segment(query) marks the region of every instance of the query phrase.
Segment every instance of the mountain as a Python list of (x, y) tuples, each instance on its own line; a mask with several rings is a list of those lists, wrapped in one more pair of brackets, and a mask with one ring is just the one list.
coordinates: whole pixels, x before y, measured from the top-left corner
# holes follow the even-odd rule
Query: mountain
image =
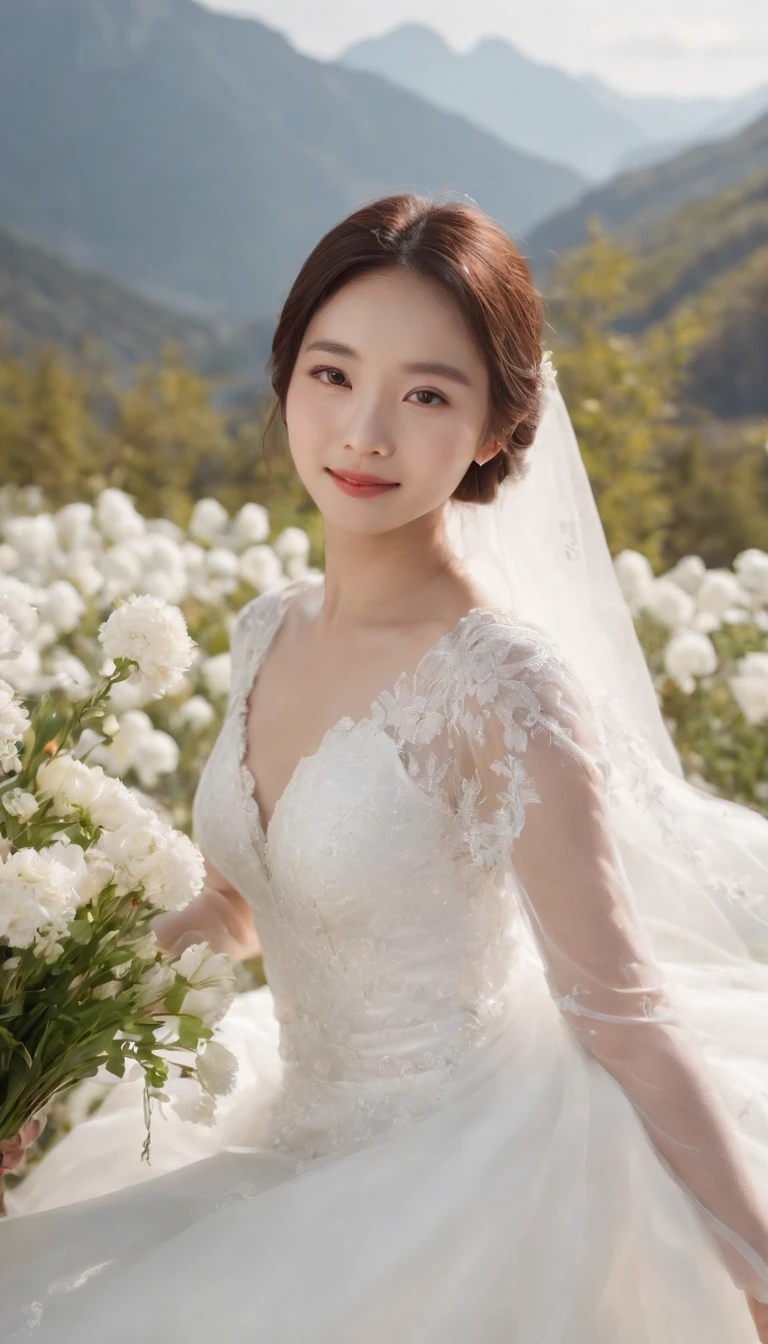
[(405, 89), (416, 92), (443, 109), (458, 112), (522, 150), (572, 167), (592, 181), (607, 175), (620, 154), (646, 139), (622, 112), (608, 110), (585, 86), (559, 69), (533, 61), (514, 46), (500, 39), (485, 38), (466, 54), (455, 52), (436, 31), (418, 24), (406, 24), (384, 36), (355, 43), (338, 59), (345, 66), (381, 75)]
[(622, 173), (643, 169), (672, 158), (686, 151), (690, 146), (689, 137), (672, 140), (654, 140), (647, 143), (622, 155), (616, 166), (616, 176)]
[(577, 202), (538, 226), (527, 238), (526, 251), (538, 273), (546, 272), (555, 256), (579, 244), (586, 238), (588, 222), (592, 216), (598, 216), (604, 230), (633, 242), (656, 222), (688, 203), (709, 200), (728, 188), (739, 184), (756, 172), (768, 168), (768, 114), (763, 114), (758, 120), (732, 137), (695, 146), (662, 163), (618, 176), (603, 186), (588, 192)]
[(629, 154), (657, 156), (656, 142), (671, 140), (683, 147), (719, 120), (731, 120), (722, 134), (734, 131), (768, 106), (768, 87), (734, 100), (633, 97), (614, 90), (592, 75), (578, 77), (527, 56), (513, 44), (498, 38), (484, 38), (466, 53), (455, 52), (435, 30), (420, 24), (403, 24), (383, 36), (351, 44), (339, 58), (343, 65), (376, 73), (450, 111), (456, 111), (515, 146), (542, 157), (567, 164), (595, 182), (613, 175)]
[(84, 335), (94, 339), (104, 351), (118, 377), (126, 377), (138, 362), (157, 360), (166, 344), (176, 345), (189, 363), (206, 373), (218, 374), (241, 385), (248, 382), (253, 390), (265, 385), (264, 366), (271, 346), (272, 322), (262, 322), (243, 329), (179, 314), (146, 299), (104, 275), (89, 272), (5, 230), (0, 230), (0, 327), (12, 353), (23, 354), (46, 341), (75, 351)]
[(637, 234), (634, 241), (641, 267), (633, 289), (639, 297), (621, 324), (625, 331), (640, 331), (668, 322), (683, 310), (698, 323), (702, 335), (689, 369), (691, 380), (689, 394), (695, 402), (726, 418), (768, 415), (768, 167), (723, 190), (709, 200), (690, 203)]
[(516, 236), (582, 194), (585, 178), (566, 167), (515, 150), (499, 138), (371, 74), (301, 56), (281, 35), (258, 21), (215, 13), (187, 0), (0, 0), (0, 223), (77, 264), (108, 273), (161, 303), (200, 314), (219, 313), (242, 320), (275, 312), (306, 254), (333, 223), (364, 201), (399, 190), (468, 194)]
[(104, 347), (117, 367), (132, 365), (139, 360), (156, 358), (165, 343), (179, 344), (194, 360), (204, 359), (215, 341), (213, 324), (175, 313), (138, 295), (108, 277), (86, 271), (8, 231), (0, 229), (0, 321), (13, 349), (20, 353), (45, 341), (73, 349), (86, 333)]
[(646, 144), (623, 155), (616, 167), (617, 173), (647, 166), (671, 158), (689, 148), (692, 142), (710, 141), (730, 137), (764, 114), (768, 106), (768, 84), (764, 84), (757, 89), (732, 100), (725, 109), (721, 108), (716, 116), (693, 134), (680, 135), (671, 140), (668, 135), (669, 128), (665, 126), (663, 138), (651, 140)]

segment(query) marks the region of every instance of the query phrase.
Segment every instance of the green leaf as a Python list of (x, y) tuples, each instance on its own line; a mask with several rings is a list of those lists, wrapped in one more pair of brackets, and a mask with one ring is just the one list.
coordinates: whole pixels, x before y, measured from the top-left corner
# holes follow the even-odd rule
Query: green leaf
[(69, 924), (68, 929), (69, 933), (73, 940), (80, 945), (86, 945), (91, 941), (93, 934), (93, 925), (86, 920), (76, 919)]

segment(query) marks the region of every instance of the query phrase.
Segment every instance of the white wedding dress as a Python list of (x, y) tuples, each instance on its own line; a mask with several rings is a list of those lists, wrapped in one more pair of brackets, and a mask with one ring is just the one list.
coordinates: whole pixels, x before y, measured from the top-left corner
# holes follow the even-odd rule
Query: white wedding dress
[(744, 1288), (768, 1301), (768, 965), (728, 953), (738, 935), (723, 917), (720, 963), (677, 961), (670, 946), (662, 972), (634, 912), (607, 818), (612, 781), (573, 672), (540, 629), (492, 606), (473, 608), (357, 720), (343, 718), (300, 760), (264, 832), (244, 758), (247, 695), (289, 601), (319, 602), (319, 580), (311, 575), (249, 602), (236, 623), (229, 711), (195, 796), (195, 836), (211, 861), (252, 903), (270, 986), (238, 997), (217, 1032), (240, 1058), (240, 1077), (212, 1128), (181, 1121), (167, 1106), (152, 1111), (152, 1166), (142, 1163), (142, 1080), (116, 1082), (100, 1110), (56, 1144), (8, 1199), (11, 1215), (0, 1227), (0, 1338), (44, 1344), (210, 1342), (284, 1344), (619, 1344), (755, 1344)]

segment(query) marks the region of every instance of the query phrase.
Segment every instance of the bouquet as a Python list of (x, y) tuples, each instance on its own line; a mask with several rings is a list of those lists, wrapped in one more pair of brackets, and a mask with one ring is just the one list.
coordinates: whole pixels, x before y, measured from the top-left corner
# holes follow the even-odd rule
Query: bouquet
[[(215, 1026), (235, 995), (235, 971), (230, 959), (201, 942), (175, 958), (161, 950), (151, 926), (160, 911), (179, 910), (197, 895), (204, 883), (204, 860), (192, 840), (166, 823), (119, 780), (75, 753), (83, 731), (95, 738), (109, 713), (108, 696), (115, 683), (131, 678), (156, 698), (177, 687), (191, 662), (194, 647), (180, 611), (154, 596), (135, 595), (119, 606), (100, 628), (98, 637), (107, 660), (91, 694), (62, 711), (45, 695), (31, 715), (6, 682), (0, 680), (0, 1140), (11, 1138), (46, 1107), (58, 1093), (104, 1068), (121, 1078), (129, 1061), (143, 1069), (145, 1137), (141, 1158), (150, 1161), (151, 1100), (169, 1100), (162, 1089), (173, 1065), (182, 1076), (197, 1078), (199, 1095), (173, 1105), (183, 1117), (212, 1124), (218, 1097), (232, 1090), (237, 1062), (213, 1037)], [(0, 614), (0, 658), (16, 657), (23, 645), (10, 619)]]

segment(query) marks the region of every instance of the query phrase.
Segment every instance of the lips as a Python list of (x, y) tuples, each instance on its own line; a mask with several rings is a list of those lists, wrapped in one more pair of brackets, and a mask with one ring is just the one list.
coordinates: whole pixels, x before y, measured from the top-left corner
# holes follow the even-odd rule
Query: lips
[(375, 497), (398, 487), (399, 482), (389, 482), (369, 477), (360, 479), (353, 476), (349, 476), (327, 469), (338, 488), (347, 495), (361, 499)]
[(331, 475), (337, 478), (348, 482), (354, 485), (383, 486), (389, 487), (394, 486), (398, 482), (391, 482), (384, 479), (362, 473), (356, 473), (336, 471), (332, 469), (328, 469)]

